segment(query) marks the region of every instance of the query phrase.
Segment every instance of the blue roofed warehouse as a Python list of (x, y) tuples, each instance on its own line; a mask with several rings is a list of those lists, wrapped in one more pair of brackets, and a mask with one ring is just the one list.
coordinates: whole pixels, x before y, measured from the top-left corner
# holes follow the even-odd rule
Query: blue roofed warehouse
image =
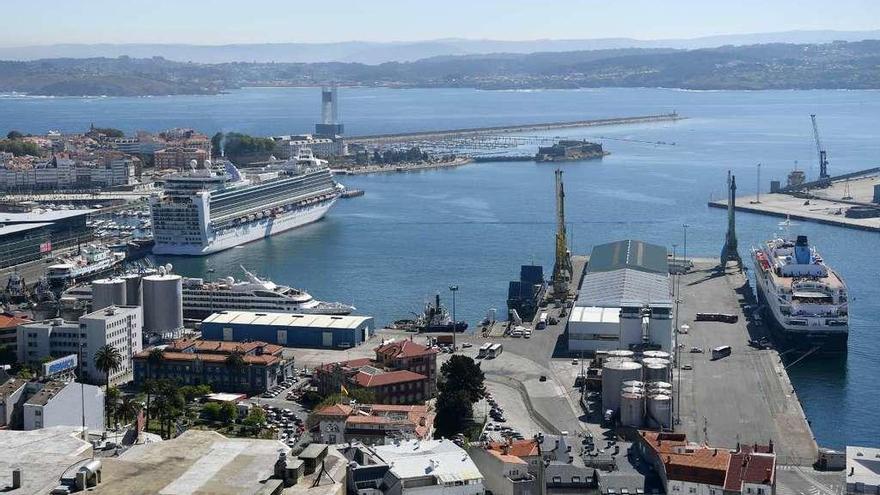
[(236, 311), (225, 311), (212, 314), (201, 323), (202, 338), (208, 340), (235, 341), (261, 341), (288, 347), (317, 348), (350, 348), (361, 344), (369, 337), (374, 325), (373, 317), (364, 316), (339, 316), (307, 314), (267, 313)]

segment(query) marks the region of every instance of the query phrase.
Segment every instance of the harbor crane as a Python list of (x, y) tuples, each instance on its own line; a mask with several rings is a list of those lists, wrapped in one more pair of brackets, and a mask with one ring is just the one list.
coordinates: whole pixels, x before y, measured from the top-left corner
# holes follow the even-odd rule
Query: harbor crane
[(556, 210), (557, 224), (555, 258), (552, 281), (554, 296), (558, 299), (565, 300), (568, 295), (569, 285), (572, 275), (572, 266), (570, 252), (567, 245), (567, 240), (564, 207), (564, 199), (565, 195), (561, 169), (556, 169), (555, 174), (556, 196)]
[(826, 151), (822, 145), (815, 113), (811, 114), (811, 118), (815, 143), (816, 143), (819, 161), (819, 180), (822, 182), (827, 182), (830, 177), (827, 170), (828, 163)]

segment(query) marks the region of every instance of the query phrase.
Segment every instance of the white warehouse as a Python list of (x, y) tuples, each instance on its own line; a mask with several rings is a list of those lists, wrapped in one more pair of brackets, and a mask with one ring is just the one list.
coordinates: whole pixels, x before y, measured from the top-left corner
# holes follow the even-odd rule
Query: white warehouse
[(667, 251), (664, 247), (633, 240), (624, 240), (597, 246), (593, 248), (577, 301), (572, 309), (567, 328), (569, 353), (574, 353), (642, 347), (654, 347), (670, 352), (674, 349), (675, 341), (672, 310), (673, 302), (668, 271)]

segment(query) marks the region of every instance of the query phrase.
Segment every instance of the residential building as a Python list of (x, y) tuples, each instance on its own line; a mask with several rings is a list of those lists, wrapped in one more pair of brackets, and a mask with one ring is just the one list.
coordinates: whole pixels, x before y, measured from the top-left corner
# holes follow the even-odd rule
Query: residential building
[(357, 444), (341, 449), (342, 454), (349, 460), (348, 477), (349, 492), (361, 495), (482, 495), (485, 491), (483, 475), (471, 459), (466, 451), (451, 441), (442, 439), (425, 441), (409, 440), (382, 446), (370, 447)]
[(642, 347), (647, 343), (648, 347), (671, 352), (675, 347), (672, 314), (673, 305), (666, 248), (635, 240), (623, 240), (593, 247), (589, 264), (567, 325), (568, 351), (574, 353)]
[(89, 189), (129, 185), (134, 183), (135, 171), (139, 160), (119, 152), (101, 152), (103, 153), (78, 156), (64, 153), (55, 155), (47, 159), (36, 158), (7, 160), (0, 163), (0, 190), (15, 191), (79, 189)]
[(38, 382), (30, 382), (27, 387), (34, 390), (26, 392), (29, 396), (22, 406), (23, 430), (31, 430), (55, 426), (74, 426), (81, 425), (84, 419), (87, 429), (100, 432), (105, 430), (104, 389), (100, 386), (84, 384), (76, 382), (49, 381), (44, 383)]
[(544, 480), (545, 465), (541, 455), (539, 442), (535, 439), (527, 439), (504, 442), (474, 443), (468, 447), (468, 453), (479, 470), (484, 476), (484, 485), (486, 490), (494, 495), (541, 495), (545, 493)]
[(640, 431), (636, 445), (643, 457), (653, 464), (655, 471), (659, 474), (668, 494), (727, 495), (743, 494), (762, 495), (775, 495), (776, 476), (775, 478), (776, 458), (772, 442), (767, 445), (739, 445), (733, 450), (687, 442), (686, 434)]
[(193, 147), (171, 147), (158, 150), (153, 153), (154, 165), (155, 169), (178, 169), (176, 170), (188, 169), (191, 165), (194, 160), (199, 168), (203, 167), (205, 160), (209, 159), (209, 154), (207, 150)]
[(82, 316), (78, 322), (67, 322), (59, 318), (18, 325), (17, 341), (18, 345), (18, 360), (23, 363), (38, 364), (45, 358), (57, 358), (72, 354), (79, 354), (80, 377), (88, 383), (104, 384), (107, 379), (105, 373), (96, 366), (95, 359), (98, 349), (105, 345), (110, 345), (120, 352), (122, 359), (121, 366), (110, 374), (110, 384), (120, 384), (132, 380), (132, 356), (142, 351), (142, 326), (143, 316), (141, 306), (111, 306)]
[(239, 311), (223, 311), (212, 314), (202, 322), (201, 329), (203, 338), (212, 340), (239, 341), (258, 340), (287, 347), (308, 348), (348, 348), (360, 345), (369, 337), (374, 325), (373, 317), (361, 316), (328, 315)]
[(846, 451), (846, 495), (880, 494), (880, 449), (854, 446), (847, 446)]
[[(247, 393), (252, 395), (259, 394), (281, 382), (294, 373), (294, 361), (283, 357), (283, 347), (263, 342), (232, 342), (186, 339), (179, 339), (166, 346), (162, 346), (162, 359), (157, 363), (151, 363), (150, 357), (150, 348), (134, 356), (134, 378), (136, 385), (141, 386), (146, 379), (167, 379), (175, 381), (182, 385), (209, 384), (214, 391)], [(242, 360), (237, 364), (230, 358), (234, 355), (239, 355)]]
[(368, 445), (382, 445), (403, 439), (413, 439), (426, 440), (432, 437), (435, 414), (429, 406), (422, 405), (346, 404), (329, 405), (311, 414), (309, 421), (312, 437), (315, 442), (330, 444), (350, 442), (358, 442)]
[(17, 347), (17, 326), (28, 323), (32, 321), (23, 316), (9, 313), (0, 313), (0, 347), (7, 346), (14, 351)]
[(17, 378), (8, 378), (4, 383), (0, 384), (0, 429), (9, 428), (22, 424), (21, 413), (21, 407), (26, 397), (25, 391), (28, 381)]
[(384, 368), (409, 371), (423, 375), (428, 378), (426, 394), (430, 397), (434, 396), (436, 392), (437, 369), (436, 362), (437, 350), (416, 343), (411, 340), (400, 340), (390, 342), (380, 346), (375, 349), (377, 363)]

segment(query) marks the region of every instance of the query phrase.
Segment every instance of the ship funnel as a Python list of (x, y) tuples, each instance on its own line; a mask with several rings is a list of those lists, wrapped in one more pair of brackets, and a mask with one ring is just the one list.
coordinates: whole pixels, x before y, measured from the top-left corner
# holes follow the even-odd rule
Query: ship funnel
[(799, 235), (796, 240), (795, 247), (795, 259), (798, 264), (810, 264), (811, 260), (811, 256), (807, 236), (803, 235)]

